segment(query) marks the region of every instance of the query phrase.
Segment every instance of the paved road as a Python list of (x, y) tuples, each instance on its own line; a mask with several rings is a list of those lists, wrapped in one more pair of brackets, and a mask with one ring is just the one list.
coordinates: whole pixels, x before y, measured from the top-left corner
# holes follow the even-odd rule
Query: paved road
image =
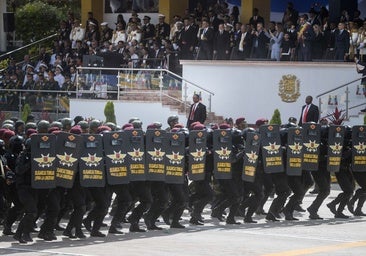
[[(165, 225), (161, 225), (166, 230), (160, 231), (152, 231), (137, 234), (128, 232), (128, 225), (124, 225), (124, 235), (109, 235), (105, 238), (88, 238), (81, 240), (70, 240), (64, 237), (58, 232), (58, 241), (48, 242), (37, 239), (32, 244), (20, 245), (10, 237), (0, 237), (0, 255), (28, 256), (41, 255), (58, 255), (83, 256), (106, 255), (110, 256), (129, 255), (182, 255), (186, 256), (197, 255), (247, 255), (260, 256), (331, 255), (335, 256), (352, 255), (359, 256), (366, 255), (366, 217), (352, 217), (347, 220), (335, 219), (324, 204), (318, 214), (326, 219), (322, 220), (308, 220), (308, 214), (297, 213), (295, 216), (301, 219), (296, 222), (282, 221), (277, 223), (266, 222), (262, 216), (254, 216), (259, 222), (255, 224), (227, 225), (223, 222), (209, 219), (210, 210), (205, 210), (204, 216), (208, 223), (200, 227), (188, 225), (189, 215), (185, 211), (182, 223), (186, 225), (186, 230), (174, 230)], [(314, 195), (307, 195), (304, 201), (303, 207), (307, 207), (313, 199)], [(335, 185), (326, 203), (336, 196), (339, 191)], [(107, 227), (101, 231), (107, 234)], [(109, 215), (105, 222), (111, 221)]]

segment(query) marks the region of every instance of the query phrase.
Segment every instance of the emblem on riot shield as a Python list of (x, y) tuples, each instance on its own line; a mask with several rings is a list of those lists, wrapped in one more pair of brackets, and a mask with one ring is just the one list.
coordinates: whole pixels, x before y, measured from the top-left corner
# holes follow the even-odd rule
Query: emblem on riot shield
[(358, 145), (354, 145), (354, 149), (355, 148), (357, 153), (360, 154), (364, 154), (366, 150), (366, 147), (364, 143), (359, 142), (359, 143)]
[(272, 155), (273, 154), (277, 154), (279, 153), (280, 145), (276, 145), (276, 142), (272, 143), (269, 143), (269, 146), (263, 146), (263, 148), (267, 150), (268, 154)]
[(126, 154), (122, 154), (121, 151), (115, 152), (117, 151), (113, 151), (113, 154), (108, 154), (107, 157), (112, 160), (110, 161), (114, 164), (124, 163), (124, 159), (125, 161)]
[(341, 154), (343, 146), (341, 145), (339, 144), (341, 143), (336, 143), (333, 145), (329, 145), (329, 147), (332, 151), (333, 154)]
[(148, 153), (151, 157), (153, 161), (163, 161), (165, 153), (166, 152), (162, 152), (161, 148), (154, 148), (154, 151), (148, 151)]
[(248, 158), (248, 162), (253, 164), (256, 163), (256, 162), (258, 158), (258, 154), (256, 152), (252, 151), (250, 153), (246, 153), (246, 155)]
[(301, 154), (303, 146), (301, 145), (299, 144), (301, 143), (294, 143), (293, 145), (289, 145), (287, 146), (291, 149), (291, 153), (297, 155), (297, 154)]
[(194, 161), (199, 162), (197, 161), (202, 161), (204, 159), (205, 153), (202, 148), (200, 149), (196, 149), (196, 152), (192, 152), (190, 153), (192, 156)]
[(171, 155), (167, 155), (167, 159), (168, 158), (170, 163), (173, 164), (181, 164), (184, 157), (182, 154), (181, 156), (179, 152), (176, 153), (174, 152), (173, 151)]
[(39, 167), (43, 168), (47, 167), (51, 167), (53, 164), (54, 159), (55, 161), (55, 157), (50, 157), (50, 154), (44, 155), (42, 153), (40, 158), (34, 158), (34, 159), (38, 164)]
[(136, 149), (134, 147), (133, 152), (127, 152), (129, 156), (130, 155), (131, 156), (131, 160), (136, 161), (142, 161), (144, 153), (145, 152), (141, 152), (140, 148)]
[(230, 158), (231, 150), (228, 150), (227, 147), (221, 147), (221, 149), (220, 150), (216, 150), (216, 152), (218, 155), (219, 159), (224, 160), (226, 160)]
[(103, 158), (102, 157), (98, 157), (95, 152), (95, 154), (89, 154), (89, 152), (87, 157), (80, 157), (82, 158), (80, 159), (84, 161), (86, 166), (90, 167), (95, 166), (95, 167), (99, 165)]
[(303, 143), (306, 148), (307, 151), (310, 152), (317, 152), (318, 148), (320, 144), (318, 142), (317, 144), (315, 140), (312, 141), (311, 139), (308, 143)]
[(59, 163), (63, 166), (71, 167), (77, 160), (77, 158), (74, 158), (72, 152), (71, 154), (67, 154), (65, 151), (64, 155), (56, 154), (58, 155), (56, 155), (59, 160)]

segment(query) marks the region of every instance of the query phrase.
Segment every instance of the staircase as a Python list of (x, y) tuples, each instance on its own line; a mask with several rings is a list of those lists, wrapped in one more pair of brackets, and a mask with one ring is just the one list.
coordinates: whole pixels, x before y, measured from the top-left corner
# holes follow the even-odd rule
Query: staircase
[[(126, 102), (130, 101), (137, 102), (160, 102), (164, 107), (168, 107), (171, 111), (173, 115), (175, 113), (187, 116), (191, 102), (182, 102), (182, 90), (163, 90), (161, 98), (160, 100), (160, 90), (138, 89), (126, 89), (125, 91), (121, 91), (120, 94), (119, 100)], [(206, 122), (207, 124), (212, 123), (222, 123), (225, 117), (217, 115), (213, 112), (208, 112)]]

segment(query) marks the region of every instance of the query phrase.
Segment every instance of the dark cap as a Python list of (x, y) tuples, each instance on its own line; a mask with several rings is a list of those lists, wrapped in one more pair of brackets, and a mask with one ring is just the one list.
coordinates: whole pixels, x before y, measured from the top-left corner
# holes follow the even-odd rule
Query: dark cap
[(70, 133), (75, 134), (81, 134), (82, 132), (82, 130), (80, 126), (78, 125), (73, 126), (70, 130)]
[(246, 120), (245, 119), (244, 117), (240, 117), (236, 119), (235, 124), (238, 125), (242, 122)]
[(255, 126), (259, 126), (258, 127), (266, 123), (267, 121), (268, 123), (268, 119), (262, 118), (261, 118), (257, 120), (255, 124), (257, 125)]
[(219, 125), (219, 129), (230, 129), (231, 128), (230, 125), (229, 125), (225, 123)]
[(151, 20), (151, 17), (145, 15), (143, 19), (144, 20)]

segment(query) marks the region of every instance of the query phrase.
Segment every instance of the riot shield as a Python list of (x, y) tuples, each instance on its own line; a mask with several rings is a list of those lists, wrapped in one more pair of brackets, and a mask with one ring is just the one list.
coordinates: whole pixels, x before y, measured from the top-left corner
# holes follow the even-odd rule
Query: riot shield
[(185, 134), (182, 132), (168, 132), (166, 137), (168, 138), (165, 141), (166, 145), (165, 147), (166, 151), (165, 164), (165, 182), (168, 184), (183, 184), (184, 182), (185, 155)]
[(261, 144), (263, 163), (265, 173), (280, 173), (284, 171), (282, 156), (281, 142), (279, 130), (279, 125), (261, 125), (259, 130), (261, 137)]
[(302, 128), (300, 127), (289, 127), (287, 133), (287, 150), (286, 154), (287, 158), (286, 163), (286, 171), (287, 175), (292, 176), (301, 176), (302, 174), (302, 170), (303, 148), (303, 139)]
[(56, 174), (55, 176), (56, 168), (56, 136), (51, 134), (36, 134), (31, 137), (31, 157), (32, 161), (31, 166), (31, 184), (32, 188), (39, 189), (47, 189), (56, 187)]
[(213, 172), (215, 179), (231, 179), (232, 177), (231, 162), (232, 164), (232, 137), (231, 130), (213, 130), (213, 141), (214, 163), (214, 167)]
[(249, 132), (246, 137), (245, 146), (244, 160), (242, 176), (242, 180), (249, 182), (254, 182), (258, 163), (258, 159), (260, 147), (260, 137), (259, 133)]
[(57, 133), (56, 146), (56, 154), (57, 158), (56, 165), (56, 185), (60, 187), (68, 188), (72, 187), (74, 182), (75, 176), (78, 170), (79, 158), (81, 147), (82, 140), (81, 136), (64, 132)]
[(206, 131), (202, 131), (192, 130), (189, 134), (189, 178), (194, 181), (198, 181), (206, 179), (205, 178), (205, 167), (206, 157), (207, 137), (207, 133)]
[(104, 156), (106, 168), (107, 183), (110, 185), (114, 185), (125, 184), (129, 183), (128, 173), (127, 152), (126, 143), (127, 139), (124, 132), (108, 132), (103, 134), (103, 140)]
[(146, 132), (146, 161), (147, 175), (147, 179), (151, 181), (165, 181), (165, 162), (164, 160), (166, 152), (165, 145), (164, 141), (166, 140), (166, 131), (160, 130), (148, 129)]
[(353, 171), (358, 172), (365, 172), (366, 170), (366, 125), (361, 125), (363, 126), (353, 126), (352, 131), (352, 165)]
[(79, 166), (80, 178), (80, 182), (81, 186), (86, 187), (105, 187), (105, 171), (103, 151), (103, 146), (102, 135), (98, 134), (82, 134), (82, 143), (81, 149)]
[(345, 132), (345, 127), (343, 126), (333, 125), (329, 127), (328, 138), (327, 164), (327, 168), (329, 172), (337, 172), (339, 171), (341, 162), (343, 145)]
[(303, 144), (304, 148), (303, 159), (303, 170), (312, 171), (317, 171), (318, 169), (319, 164), (320, 142), (321, 133), (320, 132), (320, 124), (310, 123), (305, 123), (302, 125), (303, 131)]
[(129, 173), (128, 173), (130, 181), (145, 181), (146, 179), (145, 159), (144, 142), (144, 132), (140, 129), (133, 130), (129, 130), (123, 131), (126, 133), (127, 141), (127, 149), (128, 169)]

